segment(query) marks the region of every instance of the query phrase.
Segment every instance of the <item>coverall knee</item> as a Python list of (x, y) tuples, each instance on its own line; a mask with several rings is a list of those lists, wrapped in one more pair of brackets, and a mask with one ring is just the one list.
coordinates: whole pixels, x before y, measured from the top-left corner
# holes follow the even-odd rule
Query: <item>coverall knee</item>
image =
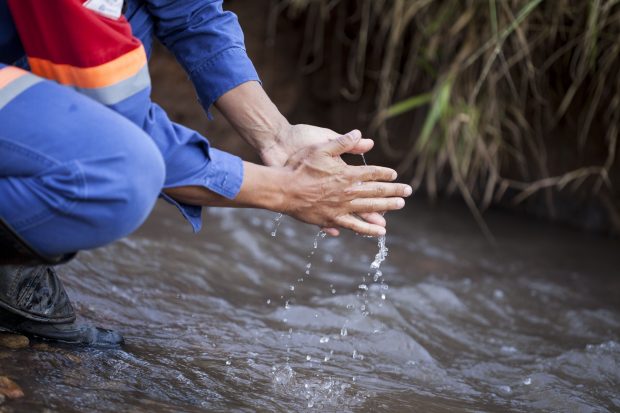
[[(103, 246), (134, 231), (148, 216), (164, 184), (165, 168), (161, 153), (151, 138), (136, 125), (112, 110), (73, 90), (22, 72), (18, 78), (7, 77), (7, 67), (0, 66), (0, 216), (35, 249), (42, 254), (53, 256)], [(19, 88), (19, 82), (28, 87)]]

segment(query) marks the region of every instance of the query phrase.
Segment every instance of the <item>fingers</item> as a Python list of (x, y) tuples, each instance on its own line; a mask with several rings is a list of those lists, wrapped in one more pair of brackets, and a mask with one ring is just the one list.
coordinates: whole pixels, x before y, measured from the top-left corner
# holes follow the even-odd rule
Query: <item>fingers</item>
[(340, 232), (337, 228), (326, 228), (324, 227), (320, 229), (325, 232), (327, 235), (335, 237), (339, 236)]
[(360, 198), (350, 201), (352, 212), (378, 212), (402, 209), (404, 207), (405, 203), (404, 199), (397, 197), (393, 197), (389, 198)]
[(362, 212), (357, 214), (360, 218), (367, 222), (372, 224), (377, 225), (384, 227), (386, 226), (386, 221), (384, 217), (379, 213), (375, 212), (365, 213), (366, 212)]
[(362, 182), (369, 181), (394, 181), (397, 177), (396, 171), (390, 168), (383, 167), (377, 166), (351, 166), (350, 168), (354, 168), (357, 180)]
[(366, 222), (359, 219), (351, 215), (346, 215), (340, 217), (336, 219), (336, 223), (342, 227), (349, 229), (359, 234), (363, 235), (374, 236), (378, 236), (385, 235), (386, 231), (384, 227)]
[(361, 138), (361, 134), (359, 130), (354, 130), (344, 135), (342, 135), (334, 139), (319, 147), (323, 152), (331, 156), (339, 156), (343, 154), (352, 151), (356, 147), (359, 142)]
[[(372, 213), (361, 213), (357, 214), (360, 218), (370, 224), (375, 226), (386, 227), (386, 221), (384, 217), (378, 213), (374, 212)], [(327, 228), (323, 227), (322, 230), (330, 236), (336, 237), (340, 235), (340, 231), (336, 228)], [(360, 233), (362, 232), (356, 231)]]
[(354, 154), (358, 154), (358, 155), (367, 153), (368, 152), (372, 149), (374, 145), (374, 141), (370, 139), (360, 139), (354, 148), (353, 148), (347, 153)]
[[(374, 142), (372, 139), (362, 138), (357, 143), (348, 153), (353, 154), (364, 154), (370, 151), (374, 146)], [(321, 128), (321, 130), (323, 137), (330, 141), (338, 138), (341, 134), (333, 131), (329, 129)], [(360, 131), (355, 130), (348, 133), (355, 133)]]
[(400, 184), (377, 182), (370, 182), (368, 183), (355, 184), (346, 190), (345, 193), (349, 194), (356, 198), (370, 198), (393, 197), (407, 197), (411, 195), (413, 189), (408, 185), (404, 184)]

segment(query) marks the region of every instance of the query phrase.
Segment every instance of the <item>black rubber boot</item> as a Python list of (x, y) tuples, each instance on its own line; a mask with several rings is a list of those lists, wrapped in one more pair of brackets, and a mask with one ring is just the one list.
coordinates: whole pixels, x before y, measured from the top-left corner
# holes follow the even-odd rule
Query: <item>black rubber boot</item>
[(76, 316), (62, 283), (53, 267), (45, 266), (28, 267), (24, 266), (0, 266), (0, 327), (10, 331), (43, 339), (75, 344), (104, 347), (116, 346), (122, 344), (123, 340), (122, 336), (116, 332), (89, 325), (80, 324), (75, 321)]
[(114, 331), (75, 322), (57, 324), (46, 322), (35, 322), (0, 309), (0, 329), (4, 329), (8, 331), (40, 339), (70, 344), (106, 348), (120, 346), (124, 341), (122, 335)]
[[(0, 328), (14, 332), (49, 340), (75, 344), (106, 347), (120, 345), (123, 341), (122, 336), (116, 332), (77, 323), (75, 313), (63, 285), (54, 268), (46, 264), (66, 261), (76, 254), (53, 258), (43, 257), (31, 248), (7, 225), (0, 220)], [(27, 263), (27, 265), (5, 265), (8, 263)]]

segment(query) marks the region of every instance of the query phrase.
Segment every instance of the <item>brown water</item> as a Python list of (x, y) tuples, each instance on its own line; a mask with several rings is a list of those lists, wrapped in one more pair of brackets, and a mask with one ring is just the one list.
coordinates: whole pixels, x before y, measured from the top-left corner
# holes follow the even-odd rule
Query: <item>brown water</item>
[(214, 210), (205, 215), (205, 230), (198, 236), (191, 235), (171, 207), (160, 205), (148, 223), (136, 235), (103, 249), (83, 254), (64, 269), (66, 283), (82, 317), (122, 331), (128, 343), (119, 350), (68, 349), (56, 346), (48, 349), (0, 350), (0, 370), (20, 383), (27, 396), (2, 406), (8, 411), (72, 411), (131, 412), (276, 411), (434, 412), (455, 411), (537, 411), (594, 412), (620, 411), (620, 244), (496, 212), (488, 217), (499, 243), (493, 248), (482, 238), (465, 210), (450, 207), (432, 208), (413, 201), (411, 208), (388, 216), (388, 257), (382, 266), (384, 284), (373, 282), (371, 263), (377, 251), (377, 241), (348, 234), (338, 239), (318, 238), (316, 250), (313, 246), (317, 230), (284, 217), (275, 239), (272, 235), (274, 214), (251, 211)]

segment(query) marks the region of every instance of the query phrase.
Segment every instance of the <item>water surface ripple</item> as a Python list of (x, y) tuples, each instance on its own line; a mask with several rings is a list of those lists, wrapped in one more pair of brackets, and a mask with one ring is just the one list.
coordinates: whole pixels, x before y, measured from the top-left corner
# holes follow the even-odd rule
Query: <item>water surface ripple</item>
[(70, 411), (109, 412), (297, 411), (412, 412), (485, 411), (550, 411), (595, 412), (620, 411), (620, 244), (501, 213), (489, 215), (489, 223), (499, 241), (493, 248), (483, 238), (465, 211), (455, 207), (432, 208), (419, 204), (388, 216), (388, 257), (381, 267), (385, 284), (374, 282), (370, 265), (377, 252), (377, 241), (347, 234), (339, 238), (320, 238), (313, 249), (317, 230), (285, 217), (272, 238), (274, 215), (255, 211), (213, 210), (205, 214), (204, 232), (194, 237), (169, 206), (159, 205), (147, 224), (133, 236), (100, 250), (83, 253), (63, 270), (65, 282), (75, 300), (81, 318), (123, 331), (128, 343), (120, 350), (67, 349), (61, 346), (0, 352), (0, 373), (13, 377), (24, 389), (26, 397), (3, 406), (9, 411)]

